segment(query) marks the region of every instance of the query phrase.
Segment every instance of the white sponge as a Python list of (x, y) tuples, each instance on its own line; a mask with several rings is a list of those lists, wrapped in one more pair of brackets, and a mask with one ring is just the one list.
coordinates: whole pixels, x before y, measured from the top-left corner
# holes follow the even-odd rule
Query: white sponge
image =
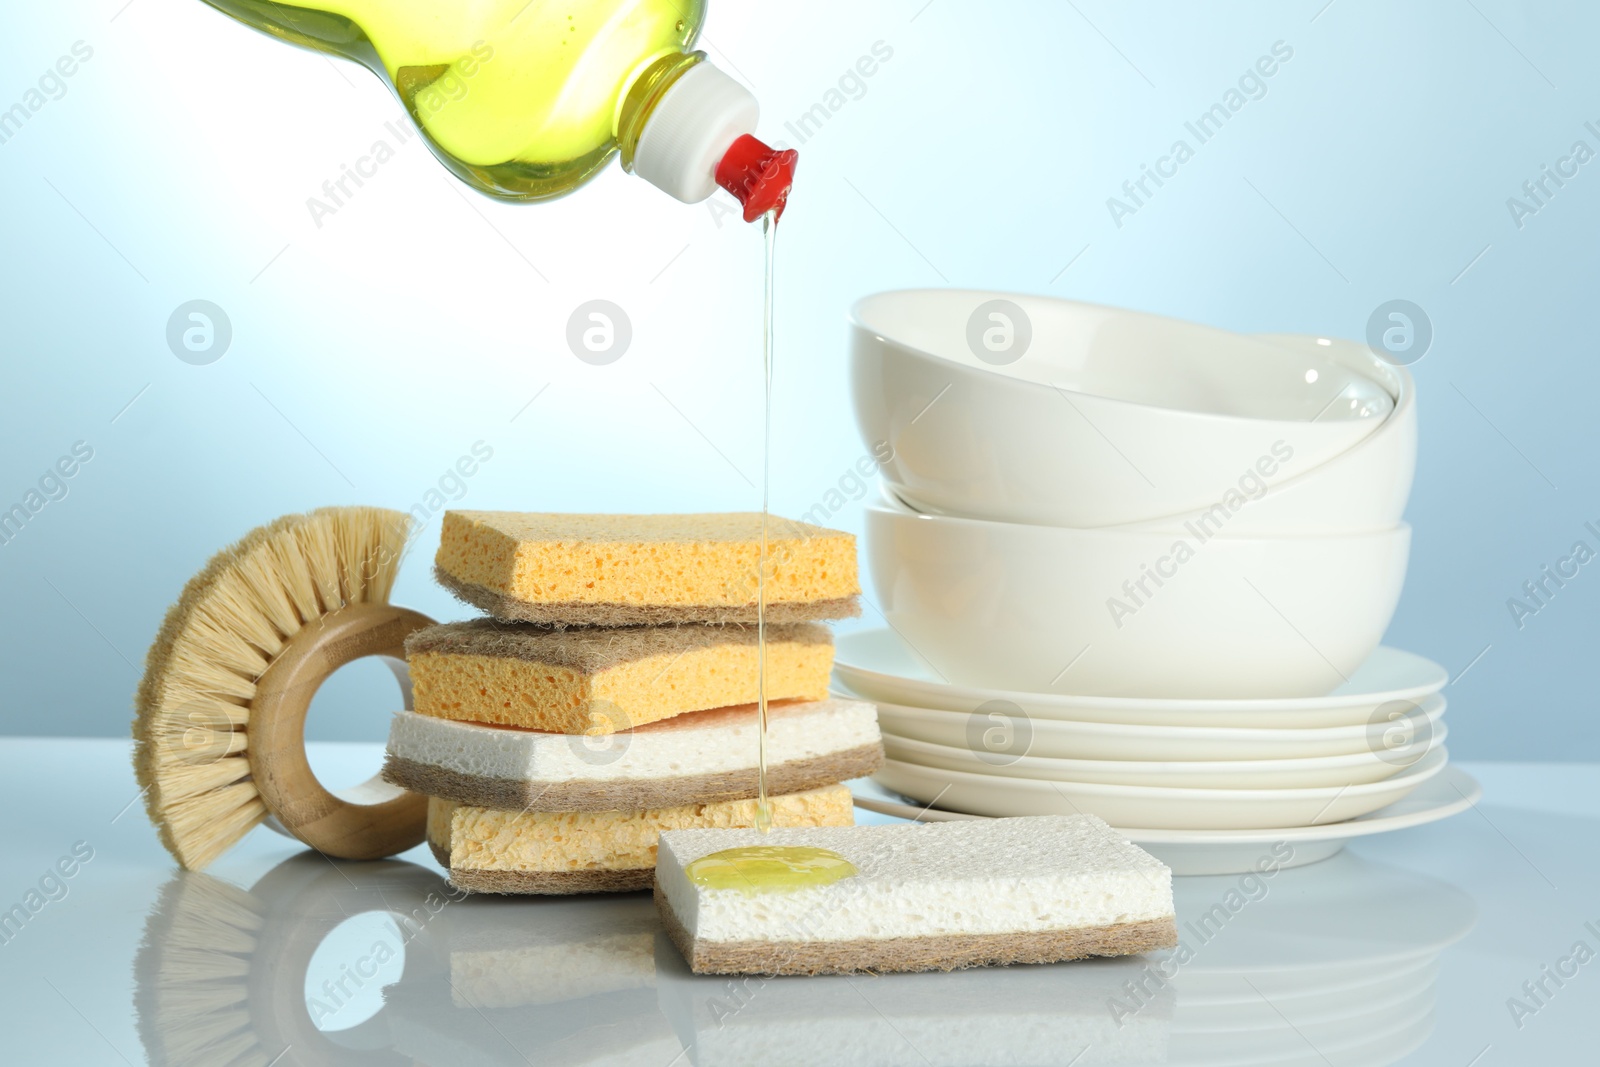
[[(663, 833), (657, 857), (656, 893), (668, 930), (696, 973), (818, 973), (942, 969), (990, 963), (1040, 962), (1094, 955), (1123, 955), (1176, 944), (1171, 871), (1094, 816), (1074, 815), (920, 824), (755, 831), (686, 830)], [(684, 868), (700, 857), (732, 848), (793, 845), (823, 848), (845, 857), (859, 873), (830, 883), (786, 890), (711, 888), (694, 882)]]
[[(755, 797), (759, 720), (754, 704), (684, 714), (614, 734), (585, 736), (461, 722), (408, 712), (397, 713), (392, 723), (384, 774), (387, 781), (424, 794), (469, 805), (504, 810), (557, 811), (632, 810)], [(873, 773), (883, 760), (875, 706), (859, 701), (833, 699), (770, 705), (766, 737), (770, 792), (793, 793)]]

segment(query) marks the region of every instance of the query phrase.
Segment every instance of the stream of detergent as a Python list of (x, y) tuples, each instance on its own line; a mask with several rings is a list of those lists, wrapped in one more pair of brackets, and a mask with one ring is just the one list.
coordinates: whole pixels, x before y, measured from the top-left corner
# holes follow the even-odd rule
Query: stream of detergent
[[(697, 885), (749, 894), (787, 891), (826, 885), (858, 874), (856, 866), (840, 853), (819, 847), (800, 845), (756, 845), (723, 850), (697, 858), (687, 865), (684, 873)], [(767, 784), (766, 736), (768, 712), (766, 678), (766, 582), (769, 551), (771, 402), (774, 336), (773, 326), (774, 256), (777, 222), (776, 211), (763, 216), (765, 252), (763, 329), (763, 446), (761, 539), (758, 560), (757, 595), (758, 646), (758, 788), (756, 826), (763, 835), (771, 830), (772, 820)]]
[(766, 637), (766, 578), (767, 574), (770, 495), (771, 410), (774, 335), (773, 326), (774, 256), (778, 216), (775, 210), (763, 216), (764, 258), (763, 331), (763, 423), (761, 535), (758, 562), (757, 589), (758, 653), (758, 798), (756, 814), (756, 826), (763, 834), (771, 829), (771, 813), (767, 784), (766, 736), (768, 721)]

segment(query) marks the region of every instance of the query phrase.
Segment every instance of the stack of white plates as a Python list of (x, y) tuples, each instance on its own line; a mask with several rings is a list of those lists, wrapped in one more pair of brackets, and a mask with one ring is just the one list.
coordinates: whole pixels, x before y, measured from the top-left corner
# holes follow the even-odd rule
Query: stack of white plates
[(888, 760), (872, 787), (858, 790), (858, 805), (880, 813), (932, 820), (1085, 812), (1100, 816), (1183, 874), (1235, 873), (1257, 868), (1279, 842), (1294, 846), (1276, 858), (1279, 866), (1295, 866), (1327, 858), (1352, 838), (1427, 823), (1462, 810), (1480, 795), (1476, 781), (1447, 763), (1443, 667), (1417, 655), (1382, 646), (1333, 693), (1320, 697), (1201, 700), (1072, 696), (986, 689), (940, 682), (889, 630), (871, 630), (839, 638), (834, 681), (839, 694), (876, 702)]
[[(843, 691), (878, 702), (888, 761), (877, 783), (950, 818), (1093, 812), (1186, 872), (1244, 870), (1260, 858), (1261, 843), (1295, 839), (1294, 863), (1328, 857), (1349, 837), (1432, 819), (1469, 804), (1477, 786), (1446, 766), (1443, 670), (1429, 660), (1380, 645), (1403, 586), (1412, 532), (1402, 519), (1416, 464), (1416, 399), (1412, 376), (1363, 345), (1316, 336), (1250, 337), (1124, 310), (1020, 294), (920, 289), (865, 297), (851, 313), (851, 365), (857, 424), (881, 468), (884, 498), (866, 509), (866, 562), (888, 630), (840, 642), (837, 679)], [(862, 801), (904, 814), (891, 796)]]

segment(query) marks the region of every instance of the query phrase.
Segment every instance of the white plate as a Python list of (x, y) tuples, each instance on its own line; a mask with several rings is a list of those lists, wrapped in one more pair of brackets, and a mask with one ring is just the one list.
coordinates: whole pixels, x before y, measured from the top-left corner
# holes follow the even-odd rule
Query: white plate
[[(876, 701), (881, 729), (900, 737), (970, 750), (1061, 759), (1125, 761), (1243, 761), (1288, 760), (1382, 753), (1404, 757), (1407, 749), (1424, 746), (1444, 733), (1441, 720), (1446, 705), (1442, 694), (1423, 698), (1419, 705), (1394, 705), (1405, 714), (1368, 725), (1299, 729), (1111, 724), (1048, 719), (1025, 713), (1015, 706), (993, 701), (972, 712), (949, 711)], [(870, 700), (836, 686), (841, 697)]]
[(880, 719), (887, 757), (902, 762), (1000, 777), (1093, 784), (1212, 789), (1293, 789), (1360, 785), (1388, 779), (1420, 761), (1444, 740), (1446, 733), (1442, 723), (1405, 747), (1391, 752), (1366, 751), (1348, 755), (1298, 759), (1144, 761), (1057, 758), (983, 750), (981, 739), (970, 749), (898, 736)]
[(911, 798), (973, 813), (999, 817), (1083, 813), (1096, 814), (1113, 826), (1185, 829), (1244, 829), (1306, 826), (1347, 820), (1391, 804), (1443, 769), (1448, 750), (1440, 747), (1414, 766), (1387, 780), (1358, 786), (1297, 789), (1205, 789), (1087, 784), (996, 777), (888, 760), (874, 777), (886, 787)]
[[(1163, 861), (1178, 875), (1211, 875), (1238, 874), (1256, 870), (1264, 858), (1276, 859), (1284, 869), (1324, 860), (1340, 851), (1348, 840), (1428, 824), (1468, 809), (1483, 795), (1476, 780), (1458, 767), (1447, 767), (1415, 788), (1413, 792), (1383, 808), (1343, 822), (1294, 827), (1221, 830), (1117, 827), (1119, 832)], [(923, 821), (950, 821), (989, 817), (913, 804), (870, 779), (852, 782), (857, 807), (880, 814)], [(1287, 858), (1282, 857), (1283, 849), (1291, 850)]]
[(1444, 688), (1449, 672), (1429, 659), (1391, 647), (1381, 646), (1332, 693), (1321, 697), (1233, 699), (1169, 699), (1121, 697), (1091, 697), (998, 690), (947, 684), (921, 665), (889, 629), (875, 629), (844, 635), (837, 639), (834, 668), (837, 679), (862, 697), (907, 705), (971, 713), (990, 701), (1006, 701), (1035, 718), (1142, 725), (1316, 728), (1367, 724), (1384, 706), (1418, 702)]

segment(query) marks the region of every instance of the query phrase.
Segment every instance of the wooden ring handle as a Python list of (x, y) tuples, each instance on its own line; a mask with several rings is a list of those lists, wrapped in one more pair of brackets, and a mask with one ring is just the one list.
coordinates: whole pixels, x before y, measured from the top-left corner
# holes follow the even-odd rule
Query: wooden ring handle
[(249, 714), (247, 751), (253, 782), (266, 807), (287, 833), (326, 855), (351, 860), (380, 859), (419, 845), (425, 837), (427, 798), (386, 783), (379, 776), (336, 795), (325, 788), (312, 772), (305, 752), (304, 723), (312, 700), (320, 685), (342, 665), (371, 655), (391, 660), (403, 682), (405, 637), (434, 622), (420, 613), (385, 603), (358, 603), (330, 613), (299, 631), (260, 677)]

